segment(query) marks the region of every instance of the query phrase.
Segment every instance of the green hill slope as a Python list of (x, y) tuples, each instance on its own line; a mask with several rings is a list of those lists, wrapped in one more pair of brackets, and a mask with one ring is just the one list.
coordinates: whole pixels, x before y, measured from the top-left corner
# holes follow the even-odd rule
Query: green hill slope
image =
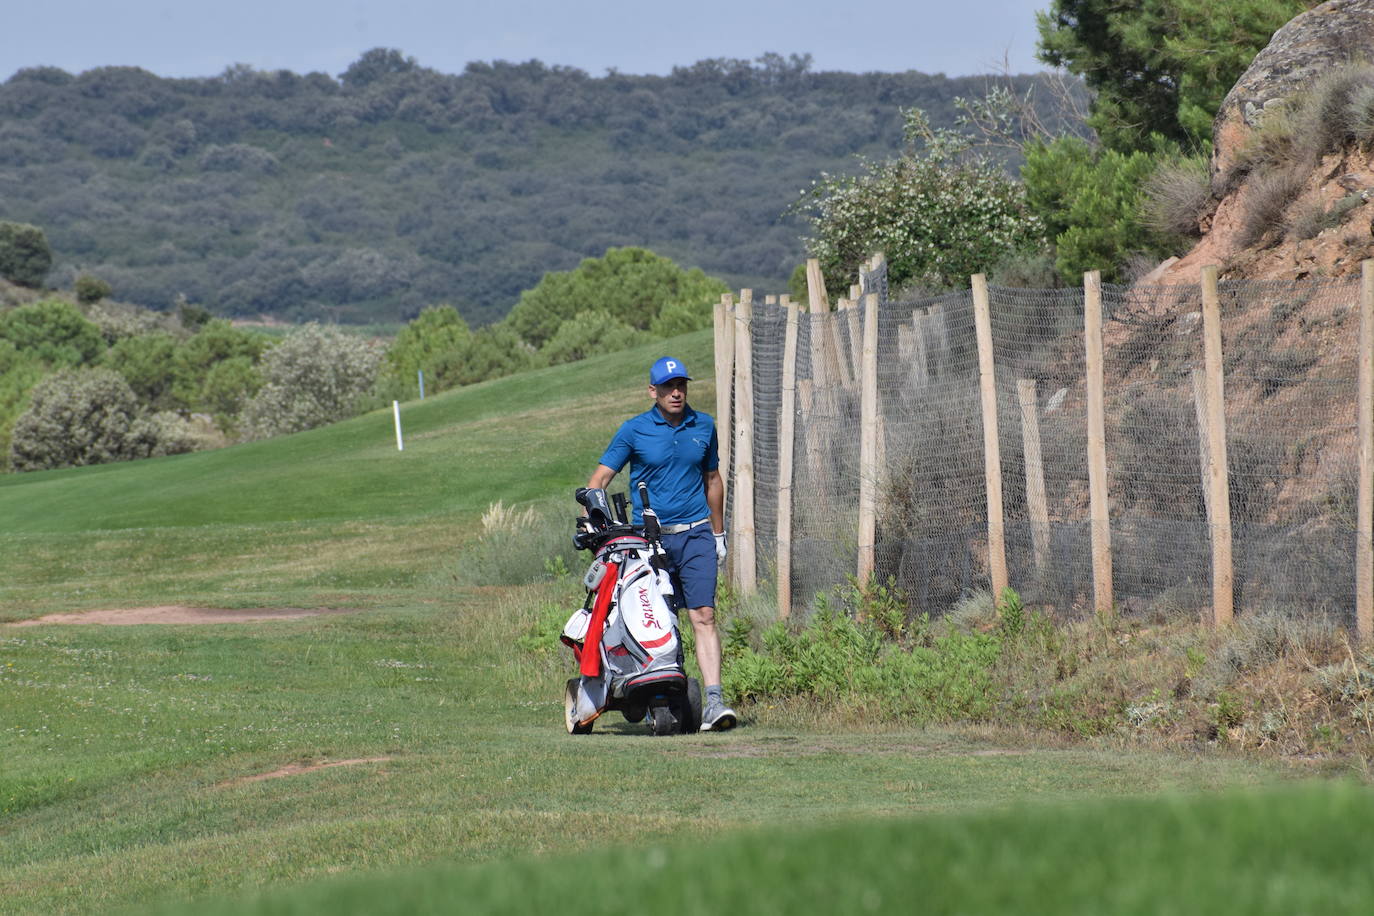
[[(0, 477), (0, 619), (36, 611), (128, 603), (251, 604), (269, 600), (264, 591), (282, 587), (291, 604), (349, 604), (352, 599), (334, 572), (357, 582), (409, 580), (431, 571), (473, 534), (473, 525), (487, 505), (539, 503), (575, 511), (570, 491), (585, 481), (619, 421), (646, 407), (647, 366), (666, 351), (678, 355), (702, 380), (692, 390), (695, 403), (714, 411), (710, 332), (699, 332), (632, 350), (492, 381), (402, 405), (404, 451), (396, 449), (392, 411), (383, 410), (311, 432), (213, 451), (146, 461)], [(315, 555), (307, 577), (267, 578), (272, 556), (289, 551)]]

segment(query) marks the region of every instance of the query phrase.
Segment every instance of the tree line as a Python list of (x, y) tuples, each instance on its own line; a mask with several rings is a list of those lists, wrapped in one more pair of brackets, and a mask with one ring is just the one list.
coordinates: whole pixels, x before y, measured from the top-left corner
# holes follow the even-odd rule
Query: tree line
[[(497, 321), (548, 270), (566, 270), (613, 247), (643, 246), (738, 285), (780, 286), (803, 255), (804, 222), (786, 206), (817, 174), (850, 168), (854, 153), (889, 156), (901, 148), (901, 106), (921, 106), (937, 124), (952, 124), (954, 98), (979, 94), (988, 80), (925, 74), (813, 72), (808, 56), (767, 54), (754, 61), (715, 59), (675, 68), (667, 76), (592, 75), (539, 61), (472, 63), (460, 74), (442, 74), (393, 49), (373, 49), (336, 76), (232, 67), (214, 78), (167, 79), (133, 67), (106, 67), (75, 74), (49, 67), (22, 69), (0, 85), (0, 219), (43, 227), (56, 255), (51, 281), (66, 286), (84, 271), (109, 283), (118, 297), (167, 311), (181, 296), (223, 316), (273, 315), (290, 320), (365, 321), (409, 319), (429, 304), (449, 302), (474, 326)], [(1037, 78), (1016, 77), (1019, 92)]]

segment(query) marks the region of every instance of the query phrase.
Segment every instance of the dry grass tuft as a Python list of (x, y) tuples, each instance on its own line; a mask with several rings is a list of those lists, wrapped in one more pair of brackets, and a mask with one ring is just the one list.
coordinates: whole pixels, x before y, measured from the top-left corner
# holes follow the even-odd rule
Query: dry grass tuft
[(522, 511), (512, 507), (505, 507), (500, 499), (491, 504), (481, 518), (484, 535), (492, 535), (498, 533), (515, 534), (534, 527), (538, 515), (532, 505)]
[(1282, 167), (1264, 171), (1252, 179), (1242, 226), (1240, 242), (1242, 247), (1251, 247), (1276, 230), (1280, 230), (1286, 225), (1285, 212), (1302, 191), (1307, 171), (1300, 166), (1290, 164)]
[(1195, 238), (1200, 236), (1200, 220), (1210, 207), (1212, 200), (1207, 162), (1202, 156), (1162, 164), (1146, 182), (1144, 187), (1145, 199), (1143, 214), (1146, 224), (1157, 232), (1165, 235)]

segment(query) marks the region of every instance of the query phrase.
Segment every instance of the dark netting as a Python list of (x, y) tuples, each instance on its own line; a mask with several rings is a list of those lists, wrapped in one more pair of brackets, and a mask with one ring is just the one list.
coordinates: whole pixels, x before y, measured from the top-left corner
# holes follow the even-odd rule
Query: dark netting
[(783, 346), (787, 312), (776, 305), (756, 305), (751, 329), (752, 363), (761, 370), (753, 372), (754, 438), (752, 450), (755, 484), (756, 572), (759, 582), (771, 578), (774, 572), (777, 546), (777, 499), (779, 491), (779, 443)]
[(989, 586), (986, 559), (986, 511), (977, 357), (971, 296), (964, 292), (937, 297), (905, 298), (885, 304), (879, 325), (879, 398), (884, 425), (884, 460), (878, 488), (878, 527), (875, 573), (884, 582), (891, 576), (910, 596), (920, 612), (943, 613), (964, 593)]
[[(798, 316), (791, 579), (794, 611), (856, 572), (862, 330), (868, 293), (879, 297), (878, 378), (880, 413), (876, 574), (896, 579), (919, 611), (940, 615), (971, 590), (988, 588), (987, 502), (972, 293), (890, 298), (882, 266), (859, 275), (863, 300), (825, 314)], [(1294, 284), (1247, 282), (1221, 286), (1227, 444), (1237, 611), (1271, 608), (1348, 615), (1353, 604), (1356, 472), (1355, 427), (1358, 284), (1342, 280)], [(1199, 286), (1121, 287), (1103, 286), (1106, 437), (1115, 604), (1125, 612), (1203, 613), (1211, 601), (1211, 534), (1203, 462), (1206, 451), (1201, 305)], [(1030, 290), (993, 287), (990, 296), (1007, 556), (1011, 582), (1028, 602), (1072, 616), (1093, 607), (1082, 289)], [(758, 575), (765, 581), (776, 571), (778, 481), (786, 308), (756, 303), (751, 321)]]
[(1353, 622), (1356, 466), (1356, 408), (1359, 317), (1359, 283), (1353, 279), (1295, 284), (1252, 282), (1222, 287), (1223, 344), (1226, 351), (1226, 411), (1236, 578), (1236, 606), (1243, 611), (1270, 608), (1323, 611)]
[(1202, 372), (1201, 293), (1198, 286), (1135, 288), (1104, 286), (1102, 295), (1107, 459), (1112, 539), (1114, 601), (1119, 607), (1198, 613), (1211, 603), (1211, 554), (1201, 453), (1207, 436), (1199, 405), (1203, 390)]
[[(1068, 611), (1092, 606), (1091, 533), (1089, 528), (1085, 362), (1083, 351), (1083, 291), (1079, 289), (1035, 290), (993, 288), (989, 292), (999, 411), (998, 422), (1008, 569), (1018, 571), (1012, 582), (1028, 604), (1050, 605)], [(977, 422), (981, 425), (981, 405), (977, 406)]]

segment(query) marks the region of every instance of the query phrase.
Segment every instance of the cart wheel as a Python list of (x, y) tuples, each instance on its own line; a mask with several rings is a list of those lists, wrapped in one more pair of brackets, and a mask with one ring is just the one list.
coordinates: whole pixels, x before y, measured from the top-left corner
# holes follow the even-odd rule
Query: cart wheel
[(594, 722), (589, 722), (584, 725), (578, 723), (576, 719), (577, 695), (580, 678), (572, 678), (566, 682), (564, 698), (565, 722), (569, 734), (577, 735), (588, 734), (592, 732)]
[(678, 730), (678, 720), (673, 714), (671, 707), (667, 705), (658, 705), (651, 708), (650, 713), (652, 717), (652, 733), (656, 736), (670, 735)]
[(702, 700), (700, 682), (694, 678), (689, 678), (686, 690), (680, 702), (679, 720), (681, 732), (686, 735), (699, 731), (702, 718)]

